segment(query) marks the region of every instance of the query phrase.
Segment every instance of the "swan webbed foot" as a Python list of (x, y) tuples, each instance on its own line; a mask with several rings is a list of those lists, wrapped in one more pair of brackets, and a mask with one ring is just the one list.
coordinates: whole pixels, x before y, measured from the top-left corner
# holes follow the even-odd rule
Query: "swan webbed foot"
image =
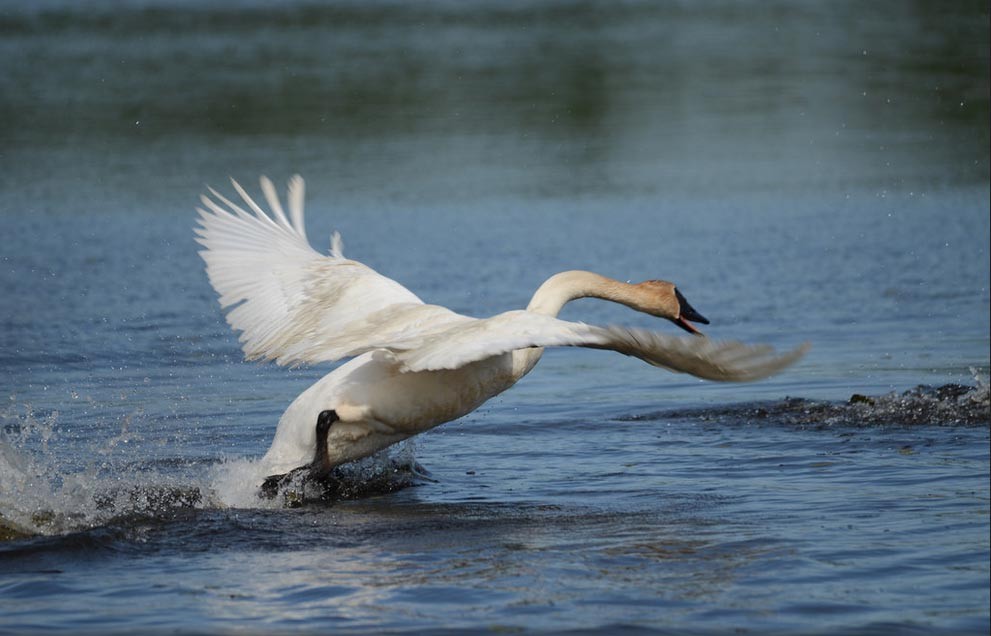
[(298, 499), (301, 506), (304, 489), (311, 481), (311, 465), (304, 465), (287, 473), (273, 475), (266, 477), (259, 489), (259, 495), (268, 499), (273, 499), (281, 493), (285, 496), (287, 505), (294, 507), (296, 505), (290, 505), (293, 500)]
[(267, 476), (261, 485), (259, 495), (269, 499), (276, 497), (280, 492), (284, 493), (287, 507), (299, 507), (305, 499), (305, 489), (308, 484), (314, 483), (325, 492), (330, 489), (334, 480), (331, 476), (332, 468), (329, 460), (328, 447), (328, 437), (332, 424), (340, 419), (334, 410), (325, 410), (318, 415), (316, 427), (316, 448), (313, 460), (308, 464), (298, 467), (287, 473)]
[(328, 436), (332, 426), (339, 418), (334, 410), (320, 412), (316, 426), (316, 448), (313, 460), (286, 473), (267, 476), (260, 487), (258, 496), (269, 499), (282, 495), (284, 508), (298, 508), (309, 502), (330, 502), (355, 499), (390, 493), (407, 487), (435, 481), (429, 477), (429, 472), (414, 461), (389, 459), (391, 465), (372, 473), (351, 465), (335, 466), (331, 464), (328, 452)]

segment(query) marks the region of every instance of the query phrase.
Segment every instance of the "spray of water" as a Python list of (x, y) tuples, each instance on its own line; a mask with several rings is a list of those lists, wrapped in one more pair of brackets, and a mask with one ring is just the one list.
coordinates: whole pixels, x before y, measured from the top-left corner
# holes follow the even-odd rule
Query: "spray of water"
[[(236, 457), (203, 461), (182, 460), (182, 440), (174, 440), (173, 460), (148, 459), (139, 433), (144, 415), (138, 410), (108, 421), (105, 428), (115, 433), (92, 442), (87, 448), (67, 434), (59, 411), (40, 413), (12, 399), (0, 413), (0, 540), (42, 534), (63, 534), (139, 517), (166, 517), (195, 508), (269, 508), (329, 503), (390, 492), (427, 480), (415, 460), (412, 440), (372, 457), (338, 468), (327, 484), (293, 483), (273, 497), (259, 497), (259, 485), (267, 475), (258, 459)], [(920, 386), (904, 392), (872, 397), (854, 395), (847, 403), (816, 403), (797, 398), (771, 404), (736, 406), (724, 411), (708, 409), (703, 413), (663, 412), (655, 417), (703, 416), (708, 419), (756, 419), (803, 426), (856, 426), (886, 424), (963, 425), (990, 424), (988, 375), (972, 368), (974, 385)]]
[[(63, 417), (58, 412), (38, 413), (29, 405), (18, 405), (13, 399), (0, 414), (0, 540), (36, 535), (64, 534), (136, 518), (169, 517), (190, 509), (217, 508), (271, 508), (315, 502), (322, 503), (391, 491), (413, 484), (420, 475), (414, 472), (413, 443), (406, 443), (335, 473), (339, 488), (332, 491), (290, 492), (275, 498), (259, 497), (258, 485), (265, 476), (259, 460), (238, 457), (209, 461), (141, 460), (141, 436), (134, 432), (142, 415), (138, 410), (107, 424), (116, 433), (85, 448), (75, 439), (70, 440), (60, 426)], [(57, 452), (62, 446), (71, 446), (71, 452)], [(182, 447), (174, 450), (181, 456)]]
[[(162, 515), (177, 508), (198, 506), (204, 503), (203, 491), (190, 484), (180, 465), (144, 466), (131, 462), (124, 450), (135, 438), (131, 431), (134, 418), (141, 416), (138, 411), (113, 422), (118, 433), (88, 448), (79, 448), (79, 440), (63, 439), (59, 427), (61, 416), (55, 411), (44, 414), (36, 413), (30, 405), (18, 405), (12, 402), (0, 414), (0, 536), (15, 536), (41, 534), (62, 534), (106, 524), (114, 519), (130, 515)], [(72, 446), (70, 453), (56, 451), (62, 445)]]

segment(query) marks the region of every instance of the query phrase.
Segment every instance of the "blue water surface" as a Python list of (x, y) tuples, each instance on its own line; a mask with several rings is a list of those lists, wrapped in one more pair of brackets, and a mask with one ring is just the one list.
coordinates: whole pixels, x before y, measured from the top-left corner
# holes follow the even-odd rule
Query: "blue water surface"
[[(507, 631), (645, 633), (987, 633), (989, 628), (989, 131), (987, 6), (977, 3), (501, 3), (202, 3), (137, 0), (124, 3), (0, 2), (0, 426), (0, 633), (421, 633)], [(712, 384), (603, 351), (550, 350), (530, 376), (474, 413), (421, 436), (392, 453), (429, 471), (414, 487), (292, 508), (255, 498), (238, 480), (244, 462), (264, 454), (284, 407), (333, 366), (293, 369), (245, 362), (203, 271), (192, 232), (198, 195), (210, 185), (230, 194), (229, 175), (256, 192), (259, 173), (282, 183), (295, 172), (307, 178), (307, 233), (319, 251), (339, 229), (348, 255), (407, 285), (423, 299), (478, 317), (524, 306), (544, 278), (564, 269), (588, 269), (623, 280), (671, 279), (706, 318), (709, 337), (813, 348), (796, 366), (757, 384)], [(671, 330), (673, 326), (601, 301), (580, 300), (566, 307), (563, 318)], [(392, 467), (379, 458), (355, 477), (388, 474)]]

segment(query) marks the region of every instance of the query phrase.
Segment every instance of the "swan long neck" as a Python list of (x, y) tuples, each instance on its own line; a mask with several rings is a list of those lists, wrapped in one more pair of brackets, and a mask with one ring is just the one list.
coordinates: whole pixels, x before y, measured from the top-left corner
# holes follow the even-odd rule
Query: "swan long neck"
[(635, 286), (587, 271), (573, 270), (559, 273), (546, 280), (535, 292), (527, 308), (530, 311), (556, 317), (566, 303), (580, 298), (591, 297), (617, 302), (635, 308), (639, 308), (638, 293)]
[[(646, 310), (642, 299), (643, 293), (635, 286), (587, 271), (573, 270), (559, 273), (546, 280), (535, 292), (527, 308), (528, 311), (556, 317), (567, 302), (581, 298), (592, 297), (617, 302), (641, 311)], [(528, 348), (513, 351), (514, 375), (517, 380), (528, 373), (540, 359), (543, 352), (543, 348)]]

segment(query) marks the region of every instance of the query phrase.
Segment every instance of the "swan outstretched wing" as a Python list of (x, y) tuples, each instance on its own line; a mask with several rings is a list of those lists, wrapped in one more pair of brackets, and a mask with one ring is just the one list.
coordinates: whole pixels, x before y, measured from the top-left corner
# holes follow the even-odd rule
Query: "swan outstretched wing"
[(236, 203), (210, 188), (210, 196), (202, 196), (196, 233), (211, 284), (218, 293), (221, 306), (230, 310), (225, 315), (230, 326), (241, 333), (240, 340), (247, 359), (275, 360), (279, 364), (313, 363), (334, 360), (404, 337), (411, 324), (394, 320), (398, 312), (438, 326), (464, 318), (441, 307), (426, 305), (405, 287), (360, 263), (343, 257), (340, 235), (334, 234), (329, 255), (321, 255), (310, 246), (305, 233), (303, 214), (304, 181), (295, 175), (288, 184), (288, 216), (271, 181), (262, 176), (260, 185), (271, 212), (267, 214), (236, 181), (231, 181), (242, 202)]
[(289, 180), (287, 215), (270, 180), (262, 176), (260, 185), (271, 212), (267, 214), (237, 182), (231, 181), (243, 203), (235, 203), (214, 190), (202, 198), (197, 236), (210, 282), (219, 295), (229, 324), (241, 333), (240, 340), (247, 359), (275, 360), (280, 365), (331, 361), (377, 349), (391, 350), (404, 371), (451, 369), (514, 350), (531, 347), (576, 346), (614, 350), (671, 370), (717, 381), (747, 381), (763, 378), (795, 362), (805, 353), (805, 346), (780, 355), (768, 346), (714, 341), (696, 337), (677, 337), (640, 329), (590, 326), (528, 311), (512, 311), (482, 321), (461, 315), (439, 306), (426, 304), (400, 284), (343, 255), (339, 234), (333, 236), (329, 256), (314, 251), (306, 237), (303, 214), (304, 182), (298, 175)]
[(735, 341), (718, 341), (696, 336), (674, 336), (643, 329), (610, 326), (605, 328), (593, 328), (601, 333), (604, 342), (580, 345), (595, 348), (608, 349), (639, 358), (655, 366), (713, 381), (734, 382), (746, 382), (760, 380), (776, 373), (798, 361), (810, 347), (807, 343), (783, 353), (776, 352), (774, 348), (765, 344), (751, 345)]
[(529, 311), (511, 311), (488, 319), (454, 323), (428, 336), (395, 343), (391, 347), (405, 371), (453, 369), (469, 363), (518, 349), (530, 347), (573, 346), (612, 350), (642, 359), (652, 365), (710, 380), (743, 382), (765, 378), (790, 365), (803, 356), (808, 347), (804, 345), (781, 355), (768, 345), (748, 345), (733, 341), (717, 341), (695, 336), (673, 336), (643, 329), (616, 326), (602, 327), (566, 321)]

